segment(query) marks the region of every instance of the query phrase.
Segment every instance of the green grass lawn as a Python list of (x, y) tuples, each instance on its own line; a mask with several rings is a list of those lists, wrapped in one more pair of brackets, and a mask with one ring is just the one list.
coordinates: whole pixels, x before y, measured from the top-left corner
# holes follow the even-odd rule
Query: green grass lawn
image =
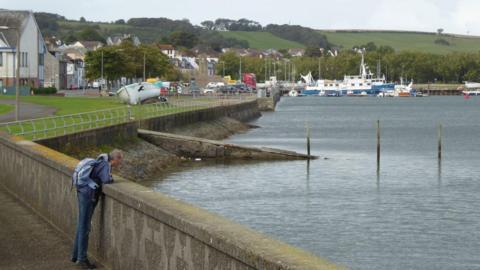
[[(51, 96), (53, 97), (45, 96), (26, 96), (20, 98), (20, 102), (25, 102), (37, 104), (52, 107), (57, 109), (56, 115), (63, 115), (79, 113), (106, 109), (124, 106), (117, 98), (103, 97), (59, 97)], [(0, 96), (0, 99), (14, 99), (14, 96)]]
[[(203, 109), (223, 101), (218, 99), (202, 97), (193, 99), (188, 97), (170, 97), (169, 103), (159, 103), (128, 107), (115, 98), (61, 97), (35, 96), (21, 97), (21, 102), (28, 102), (53, 107), (58, 110), (56, 115), (62, 117), (54, 117), (35, 119), (8, 125), (0, 126), (0, 130), (4, 130), (11, 134), (16, 134), (22, 136), (27, 139), (36, 139), (50, 137), (83, 130), (122, 123), (133, 120), (137, 120), (150, 118), (168, 114), (174, 114), (194, 110)], [(14, 96), (0, 96), (0, 99), (14, 99)]]
[(14, 106), (6, 104), (0, 104), (0, 115), (3, 114), (4, 114), (8, 113), (14, 109)]
[(330, 43), (341, 46), (346, 49), (349, 49), (356, 45), (361, 45), (370, 42), (374, 42), (377, 46), (384, 45), (388, 45), (399, 51), (405, 50), (426, 52), (440, 54), (444, 54), (452, 52), (478, 52), (480, 49), (480, 38), (476, 37), (457, 37), (445, 35), (441, 37), (450, 43), (450, 46), (440, 45), (433, 43), (440, 36), (433, 34), (390, 32), (333, 32), (319, 31), (325, 35)]
[(247, 40), (251, 48), (262, 49), (267, 49), (272, 48), (277, 49), (300, 48), (306, 48), (303, 44), (296, 42), (291, 41), (277, 37), (272, 34), (268, 32), (257, 32), (235, 31), (231, 31), (227, 32), (218, 32), (225, 37), (234, 38), (241, 40)]

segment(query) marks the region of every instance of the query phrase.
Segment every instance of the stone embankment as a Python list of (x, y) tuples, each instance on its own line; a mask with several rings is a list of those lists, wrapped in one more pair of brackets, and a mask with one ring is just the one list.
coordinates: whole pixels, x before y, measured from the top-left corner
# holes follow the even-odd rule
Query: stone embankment
[(317, 157), (297, 153), (295, 152), (269, 148), (261, 148), (224, 143), (220, 141), (211, 140), (173, 134), (144, 130), (140, 129), (138, 132), (139, 137), (165, 150), (178, 156), (193, 158), (238, 159), (267, 160), (283, 160), (306, 159), (313, 159)]

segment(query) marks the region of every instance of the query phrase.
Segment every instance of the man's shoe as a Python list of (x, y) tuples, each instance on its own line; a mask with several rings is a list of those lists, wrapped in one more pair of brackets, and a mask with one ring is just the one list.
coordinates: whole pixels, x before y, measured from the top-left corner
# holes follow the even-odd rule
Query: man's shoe
[(71, 258), (71, 262), (76, 263), (77, 262), (77, 258)]
[(79, 266), (83, 269), (96, 269), (96, 266), (94, 264), (90, 263), (88, 259), (84, 260), (86, 261), (78, 261), (77, 264)]

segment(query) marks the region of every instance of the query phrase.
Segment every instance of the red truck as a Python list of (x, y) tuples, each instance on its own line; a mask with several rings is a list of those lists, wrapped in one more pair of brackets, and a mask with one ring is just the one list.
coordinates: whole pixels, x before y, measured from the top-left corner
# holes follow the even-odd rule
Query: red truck
[(247, 87), (248, 88), (252, 90), (256, 90), (256, 75), (253, 73), (244, 73), (243, 76), (242, 81)]

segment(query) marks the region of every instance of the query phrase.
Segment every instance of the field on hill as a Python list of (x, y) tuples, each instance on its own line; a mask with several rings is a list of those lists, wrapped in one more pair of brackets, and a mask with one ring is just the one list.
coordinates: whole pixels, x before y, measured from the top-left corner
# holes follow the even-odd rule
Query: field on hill
[(277, 37), (272, 34), (268, 32), (256, 32), (234, 31), (227, 32), (220, 32), (224, 37), (235, 38), (241, 40), (248, 40), (250, 48), (261, 49), (267, 49), (272, 48), (277, 49), (300, 48), (306, 48), (303, 44), (287, 40)]
[(341, 31), (337, 32), (321, 31), (320, 32), (325, 35), (330, 43), (349, 49), (356, 45), (361, 45), (369, 42), (373, 42), (378, 46), (383, 45), (387, 45), (392, 47), (398, 51), (406, 50), (426, 52), (440, 54), (444, 54), (452, 52), (475, 52), (480, 51), (480, 37), (457, 37), (449, 35), (443, 35), (440, 37), (449, 42), (450, 46), (436, 44), (433, 42), (441, 36), (431, 33), (385, 32), (345, 32)]

